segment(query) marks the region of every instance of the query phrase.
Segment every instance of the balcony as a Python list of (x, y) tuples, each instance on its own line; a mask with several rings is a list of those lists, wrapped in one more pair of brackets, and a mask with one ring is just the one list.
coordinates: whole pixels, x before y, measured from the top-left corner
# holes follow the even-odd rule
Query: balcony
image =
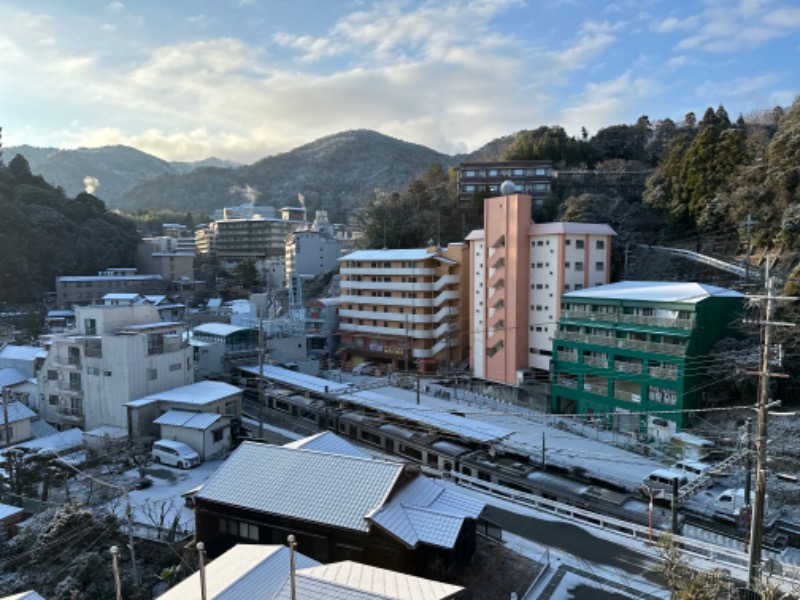
[(576, 363), (578, 362), (578, 356), (576, 352), (564, 352), (562, 351), (557, 353), (557, 359), (565, 362)]
[(630, 402), (641, 403), (641, 394), (636, 393), (620, 389), (614, 389), (614, 399)]
[(61, 422), (83, 426), (84, 424), (85, 416), (82, 410), (68, 407), (60, 407), (58, 411), (58, 417)]
[(677, 381), (678, 377), (678, 371), (675, 369), (668, 369), (660, 367), (650, 367), (648, 370), (649, 375), (654, 378)]
[(591, 356), (583, 356), (583, 364), (602, 369), (608, 369), (608, 359), (599, 357)]
[(695, 324), (695, 318), (683, 319), (638, 315), (586, 311), (570, 309), (562, 311), (562, 316), (566, 318), (584, 321), (619, 323), (652, 327), (665, 328), (694, 329)]
[(608, 389), (607, 385), (600, 385), (596, 384), (584, 383), (583, 387), (584, 391), (592, 394), (600, 396), (607, 397), (608, 393)]
[(614, 371), (617, 372), (633, 374), (642, 374), (642, 363), (626, 362), (615, 362), (614, 367)]

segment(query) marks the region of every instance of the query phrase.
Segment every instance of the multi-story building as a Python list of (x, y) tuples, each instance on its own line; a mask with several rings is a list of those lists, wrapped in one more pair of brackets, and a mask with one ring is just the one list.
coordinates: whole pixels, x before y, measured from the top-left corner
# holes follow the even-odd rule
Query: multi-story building
[(194, 279), (194, 251), (185, 252), (178, 249), (178, 238), (163, 236), (154, 238), (144, 238), (137, 248), (137, 268), (144, 273), (157, 274), (170, 281), (190, 281)]
[(360, 250), (340, 258), (340, 301), (339, 305), (341, 344), (338, 354), (341, 360), (366, 360), (391, 365), (395, 369), (416, 369), (432, 371), (439, 362), (454, 363), (463, 359), (466, 352), (466, 319), (463, 308), (467, 302), (465, 286), (461, 286), (462, 272), (467, 266), (468, 255), (464, 243), (455, 243), (443, 248), (388, 250)]
[(285, 258), (286, 280), (288, 288), (294, 284), (295, 276), (305, 277), (318, 275), (326, 272), (336, 267), (338, 259), (341, 255), (342, 242), (334, 237), (334, 230), (328, 219), (327, 211), (317, 211), (314, 223), (307, 229), (290, 232), (286, 237), (285, 244)]
[(614, 428), (639, 433), (646, 427), (651, 434), (667, 426), (672, 432), (687, 425), (688, 416), (683, 411), (701, 407), (709, 351), (719, 339), (735, 335), (731, 326), (741, 318), (743, 295), (732, 290), (696, 283), (652, 282), (623, 282), (571, 292), (562, 297), (562, 313), (553, 347), (552, 407), (554, 412), (575, 414), (601, 418)]
[(305, 209), (287, 207), (280, 210), (283, 218), (267, 218), (257, 215), (250, 218), (225, 219), (214, 221), (206, 227), (198, 230), (195, 237), (198, 253), (216, 256), (223, 266), (229, 267), (244, 259), (254, 259), (259, 270), (269, 282), (278, 287), (285, 287), (285, 259), (286, 255), (285, 238), (289, 233), (298, 229), (305, 228), (308, 224), (304, 217)]
[(559, 317), (561, 294), (565, 291), (608, 283), (611, 241), (615, 233), (608, 225), (579, 223), (555, 223), (535, 224), (531, 222), (531, 196), (515, 194), (485, 199), (484, 207), (484, 229), (471, 232), (467, 238), (470, 246), (470, 364), (475, 377), (513, 385), (518, 384), (533, 370), (549, 371), (552, 354), (552, 341)]
[(60, 276), (56, 278), (56, 301), (59, 308), (69, 308), (73, 306), (90, 304), (100, 300), (103, 296), (109, 293), (136, 293), (144, 295), (162, 295), (168, 293), (171, 281), (158, 274), (137, 274), (137, 268), (112, 268), (107, 270), (99, 272), (97, 276)]
[(519, 160), (515, 161), (491, 162), (472, 162), (462, 163), (458, 168), (458, 179), (459, 197), (462, 202), (466, 202), (477, 196), (482, 197), (493, 196), (499, 194), (501, 184), (506, 181), (511, 181), (515, 186), (515, 193), (528, 195), (532, 197), (535, 206), (539, 206), (551, 190), (553, 174), (552, 161), (538, 160)]
[(103, 425), (127, 428), (126, 402), (194, 382), (192, 350), (184, 340), (182, 324), (161, 321), (156, 307), (148, 303), (127, 305), (101, 305), (76, 308), (76, 331), (52, 336), (47, 356), (38, 376), (41, 417), (60, 426), (78, 426), (88, 429)]

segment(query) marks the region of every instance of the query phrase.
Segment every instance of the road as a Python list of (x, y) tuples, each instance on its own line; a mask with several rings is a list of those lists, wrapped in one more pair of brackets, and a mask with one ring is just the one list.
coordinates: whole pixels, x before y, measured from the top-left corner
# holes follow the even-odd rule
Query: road
[(567, 522), (542, 519), (529, 515), (516, 513), (490, 504), (485, 508), (484, 517), (500, 526), (506, 531), (540, 545), (574, 557), (580, 562), (620, 574), (625, 573), (663, 589), (665, 585), (664, 579), (657, 574), (659, 564), (657, 560), (628, 546), (594, 536), (583, 527)]

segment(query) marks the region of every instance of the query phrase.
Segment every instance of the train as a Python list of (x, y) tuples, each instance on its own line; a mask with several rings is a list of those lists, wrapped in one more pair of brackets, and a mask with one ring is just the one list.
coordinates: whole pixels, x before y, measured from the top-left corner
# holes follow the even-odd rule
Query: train
[[(529, 456), (430, 430), (426, 425), (387, 414), (354, 408), (328, 399), (311, 397), (286, 391), (277, 393), (273, 390), (265, 400), (263, 416), (277, 425), (306, 434), (328, 429), (347, 439), (372, 448), (376, 453), (399, 458), (415, 463), (433, 474), (449, 478), (458, 473), (509, 491), (506, 496), (512, 497), (516, 493), (527, 494), (632, 523), (664, 529), (669, 528), (671, 516), (662, 509), (653, 512), (645, 498), (608, 482), (588, 476), (579, 469), (569, 470), (552, 465), (540, 465)], [(245, 391), (245, 406), (256, 414), (257, 395)]]

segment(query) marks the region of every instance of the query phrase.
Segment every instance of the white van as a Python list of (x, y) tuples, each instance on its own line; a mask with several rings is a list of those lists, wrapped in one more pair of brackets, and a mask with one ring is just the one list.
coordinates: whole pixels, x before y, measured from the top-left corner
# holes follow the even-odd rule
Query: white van
[(169, 465), (184, 469), (199, 465), (201, 461), (199, 454), (186, 444), (177, 441), (160, 439), (154, 442), (151, 454), (155, 463)]
[(672, 466), (672, 469), (683, 472), (691, 482), (707, 473), (711, 467), (711, 465), (697, 461), (685, 459), (677, 462)]
[(690, 480), (685, 473), (676, 469), (656, 469), (642, 480), (643, 486), (646, 496), (652, 494), (654, 498), (672, 499), (672, 480), (677, 479), (679, 488), (687, 484)]
[[(742, 488), (732, 488), (724, 491), (717, 496), (714, 503), (714, 508), (716, 512), (729, 516), (738, 517), (743, 507), (747, 505), (745, 498), (745, 490)], [(751, 489), (750, 496), (750, 503), (753, 504), (755, 497), (755, 491)], [(768, 496), (764, 497), (764, 507), (765, 513), (768, 509)]]

